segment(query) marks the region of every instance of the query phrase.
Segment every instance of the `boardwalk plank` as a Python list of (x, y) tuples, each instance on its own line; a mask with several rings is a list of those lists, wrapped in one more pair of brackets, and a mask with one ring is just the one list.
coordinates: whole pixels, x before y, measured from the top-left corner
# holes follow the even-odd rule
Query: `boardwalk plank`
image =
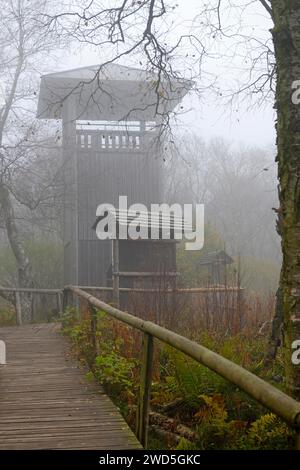
[(80, 370), (77, 364), (70, 355), (68, 341), (60, 333), (60, 324), (27, 325), (16, 327), (0, 328), (0, 338), (6, 342), (7, 352), (7, 365), (0, 368), (0, 449), (113, 449), (140, 449), (140, 444), (118, 411), (101, 387), (86, 380), (84, 371)]

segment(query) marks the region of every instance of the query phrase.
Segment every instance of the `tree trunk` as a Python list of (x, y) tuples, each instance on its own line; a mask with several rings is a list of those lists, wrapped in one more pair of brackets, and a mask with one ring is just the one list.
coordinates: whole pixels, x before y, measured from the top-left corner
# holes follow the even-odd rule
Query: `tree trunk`
[(282, 245), (283, 261), (280, 285), (282, 296), (283, 327), (286, 374), (286, 383), (288, 391), (295, 397), (300, 399), (300, 365), (292, 364), (292, 343), (300, 338), (300, 105), (293, 104), (292, 96), (294, 91), (292, 86), (295, 81), (300, 79), (300, 0), (272, 0), (272, 5), (274, 25), (272, 32), (274, 44), (277, 69), (277, 78), (276, 101), (275, 106), (277, 110), (277, 150), (278, 172), (280, 187), (279, 197), (280, 201), (280, 213), (282, 225)]
[(264, 365), (267, 369), (276, 357), (278, 349), (281, 344), (281, 335), (283, 324), (282, 293), (281, 285), (277, 290), (276, 295), (276, 305), (275, 314), (272, 323), (271, 332), (269, 338), (267, 353), (264, 361)]
[[(14, 209), (11, 200), (9, 191), (3, 183), (0, 183), (0, 206), (2, 210), (2, 215), (5, 225), (7, 236), (18, 266), (18, 287), (33, 287), (31, 267), (29, 260), (25, 253), (21, 239), (15, 221)], [(31, 300), (30, 295), (22, 294), (22, 311), (23, 321), (27, 322), (31, 321)]]

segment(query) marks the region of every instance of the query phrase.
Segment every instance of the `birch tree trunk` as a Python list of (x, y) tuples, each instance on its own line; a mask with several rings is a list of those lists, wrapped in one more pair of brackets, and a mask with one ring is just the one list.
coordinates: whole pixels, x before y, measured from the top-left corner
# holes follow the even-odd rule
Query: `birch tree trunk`
[[(26, 50), (27, 42), (31, 41), (29, 32), (34, 33), (34, 29), (30, 22), (31, 14), (27, 15), (26, 13), (24, 0), (9, 1), (7, 5), (6, 18), (10, 28), (10, 33), (14, 40), (12, 43), (12, 51), (11, 68), (6, 69), (7, 75), (12, 77), (8, 85), (7, 92), (4, 97), (4, 103), (0, 110), (0, 203), (1, 215), (3, 219), (8, 240), (17, 264), (18, 274), (18, 287), (32, 287), (32, 277), (30, 263), (28, 258), (25, 253), (21, 236), (17, 226), (13, 202), (11, 197), (9, 172), (7, 163), (9, 159), (5, 153), (5, 148), (3, 145), (4, 137), (6, 130), (9, 126), (9, 116), (15, 111), (14, 107), (17, 97), (21, 96), (20, 89), (18, 92), (18, 86), (21, 80), (22, 71), (26, 63), (26, 59), (30, 56), (30, 51)], [(29, 296), (23, 294), (22, 299), (22, 310), (25, 321), (31, 321), (31, 304)], [(6, 42), (8, 33), (6, 29), (2, 32), (0, 39), (4, 41), (4, 46), (7, 46)], [(4, 51), (8, 51), (3, 46)]]
[(271, 0), (274, 27), (272, 31), (275, 52), (277, 71), (277, 83), (275, 107), (277, 111), (277, 150), (278, 174), (280, 185), (280, 210), (283, 261), (281, 275), (281, 282), (282, 302), (279, 306), (282, 310), (285, 359), (286, 369), (286, 382), (288, 390), (295, 398), (300, 399), (300, 365), (292, 363), (293, 342), (300, 339), (300, 104), (295, 104), (292, 99), (294, 91), (293, 84), (300, 79), (300, 0)]
[[(29, 260), (25, 252), (19, 231), (15, 221), (15, 217), (14, 210), (9, 190), (2, 181), (0, 184), (0, 203), (1, 211), (6, 230), (6, 233), (17, 264), (18, 274), (18, 287), (33, 287), (31, 267)], [(29, 322), (32, 320), (31, 315), (31, 299), (29, 295), (22, 293), (22, 321)]]

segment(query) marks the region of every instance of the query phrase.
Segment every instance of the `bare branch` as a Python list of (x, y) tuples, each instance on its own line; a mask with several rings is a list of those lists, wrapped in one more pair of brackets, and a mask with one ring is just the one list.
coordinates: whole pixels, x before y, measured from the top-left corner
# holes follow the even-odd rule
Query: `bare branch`
[(273, 16), (273, 11), (271, 5), (270, 6), (267, 2), (267, 0), (259, 0), (260, 2), (266, 10), (270, 15), (272, 19), (274, 19)]

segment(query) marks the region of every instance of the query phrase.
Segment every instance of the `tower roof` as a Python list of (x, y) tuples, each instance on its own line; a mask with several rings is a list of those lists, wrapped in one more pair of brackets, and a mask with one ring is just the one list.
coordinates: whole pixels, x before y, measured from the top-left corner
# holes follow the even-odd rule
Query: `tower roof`
[(47, 119), (61, 119), (63, 103), (68, 97), (72, 96), (75, 104), (76, 119), (107, 120), (156, 120), (159, 115), (173, 110), (192, 86), (194, 82), (182, 79), (162, 80), (158, 88), (158, 77), (153, 73), (143, 70), (113, 63), (102, 65), (93, 65), (45, 75), (41, 77), (41, 81), (37, 114), (38, 118)]

